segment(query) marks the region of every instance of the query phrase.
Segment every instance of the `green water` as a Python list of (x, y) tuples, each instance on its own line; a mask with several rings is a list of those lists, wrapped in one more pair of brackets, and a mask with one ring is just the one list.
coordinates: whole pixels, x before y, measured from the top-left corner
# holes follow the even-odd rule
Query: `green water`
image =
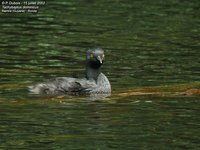
[[(168, 85), (191, 85), (200, 81), (200, 50), (200, 21), (199, 12), (200, 2), (196, 0), (187, 1), (169, 0), (165, 1), (131, 0), (83, 0), (56, 1), (51, 0), (35, 14), (0, 13), (0, 149), (42, 149), (87, 149), (103, 150), (108, 149), (150, 149), (154, 150), (167, 149), (199, 149), (200, 134), (199, 96), (148, 95), (138, 96), (118, 96), (121, 90)], [(94, 46), (99, 46), (106, 50), (106, 61), (102, 70), (110, 80), (114, 94), (106, 99), (98, 98), (94, 100), (88, 97), (45, 97), (29, 95), (26, 89), (27, 86), (50, 78), (63, 76), (84, 77), (84, 63), (86, 50)], [(171, 89), (179, 90), (180, 86)]]

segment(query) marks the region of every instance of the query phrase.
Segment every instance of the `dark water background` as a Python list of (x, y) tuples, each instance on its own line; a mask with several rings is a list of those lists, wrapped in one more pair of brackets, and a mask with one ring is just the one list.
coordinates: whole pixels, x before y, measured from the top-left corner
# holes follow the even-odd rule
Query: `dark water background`
[(111, 82), (113, 90), (117, 93), (122, 89), (130, 89), (157, 86), (198, 83), (200, 79), (200, 50), (200, 18), (199, 14), (200, 0), (183, 1), (177, 0), (156, 1), (140, 0), (79, 0), (57, 1), (51, 0), (35, 14), (28, 13), (24, 14), (14, 13), (6, 14), (0, 12), (0, 149), (64, 149), (94, 149), (98, 150), (111, 149), (155, 149), (200, 149), (200, 134), (199, 97), (195, 96), (128, 96), (124, 97), (112, 96), (104, 100), (91, 101), (89, 97), (67, 97), (61, 99), (57, 97), (39, 97), (29, 95), (26, 89), (27, 85), (55, 77), (64, 76), (84, 77), (84, 68), (85, 53), (88, 48), (95, 46), (100, 46), (106, 50), (106, 61), (102, 69)]

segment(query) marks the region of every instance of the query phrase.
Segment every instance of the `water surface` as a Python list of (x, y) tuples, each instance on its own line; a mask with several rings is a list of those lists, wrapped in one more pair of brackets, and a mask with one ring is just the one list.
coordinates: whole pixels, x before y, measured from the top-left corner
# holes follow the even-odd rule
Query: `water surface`
[[(199, 69), (200, 63), (199, 57), (200, 35), (199, 1), (195, 0), (189, 1), (175, 1), (169, 0), (164, 2), (160, 0), (154, 2), (144, 1), (120, 0), (116, 1), (112, 0), (107, 1), (103, 0), (95, 1), (91, 0), (79, 1), (56, 1), (52, 0), (47, 2), (47, 5), (42, 7), (37, 14), (17, 14), (10, 14), (0, 13), (0, 113), (0, 149), (103, 149), (196, 149), (200, 147), (199, 140), (199, 96), (176, 95), (176, 92), (182, 92), (189, 89), (200, 88), (200, 73)], [(86, 50), (94, 46), (99, 46), (106, 50), (106, 61), (102, 69), (112, 84), (113, 95), (105, 99), (100, 98), (94, 99), (87, 97), (45, 97), (28, 95), (27, 86), (50, 78), (62, 76), (84, 77), (84, 63)], [(136, 88), (140, 92), (159, 91), (161, 87), (174, 94), (138, 95), (128, 93)]]

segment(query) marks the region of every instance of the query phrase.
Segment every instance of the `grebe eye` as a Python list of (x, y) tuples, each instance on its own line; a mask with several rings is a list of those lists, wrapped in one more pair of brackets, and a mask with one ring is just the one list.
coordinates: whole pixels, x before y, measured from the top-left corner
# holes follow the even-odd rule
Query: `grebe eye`
[(90, 55), (90, 58), (93, 58), (94, 56), (94, 54), (92, 52)]

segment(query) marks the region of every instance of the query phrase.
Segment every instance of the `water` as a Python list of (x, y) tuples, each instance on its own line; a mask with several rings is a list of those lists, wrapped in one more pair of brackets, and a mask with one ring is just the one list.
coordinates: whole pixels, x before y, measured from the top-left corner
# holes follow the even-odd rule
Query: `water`
[[(200, 37), (200, 19), (198, 14), (200, 2), (196, 0), (188, 1), (175, 1), (169, 0), (164, 2), (160, 0), (154, 2), (144, 1), (121, 1), (103, 0), (95, 1), (91, 0), (81, 1), (56, 1), (50, 0), (47, 5), (41, 8), (37, 14), (0, 14), (0, 132), (0, 149), (102, 149), (196, 149), (200, 147), (199, 140), (199, 96), (186, 96), (173, 93), (199, 88), (200, 73), (199, 69), (200, 63), (199, 57)], [(85, 51), (92, 46), (100, 46), (106, 50), (106, 61), (102, 69), (111, 82), (113, 91), (112, 96), (105, 99), (98, 98), (94, 100), (88, 97), (43, 97), (29, 95), (26, 89), (27, 86), (50, 78), (62, 76), (84, 77), (84, 69)], [(151, 91), (161, 93), (150, 95), (144, 94)], [(143, 94), (135, 94), (135, 90), (141, 92)], [(163, 91), (170, 92), (163, 95)]]

